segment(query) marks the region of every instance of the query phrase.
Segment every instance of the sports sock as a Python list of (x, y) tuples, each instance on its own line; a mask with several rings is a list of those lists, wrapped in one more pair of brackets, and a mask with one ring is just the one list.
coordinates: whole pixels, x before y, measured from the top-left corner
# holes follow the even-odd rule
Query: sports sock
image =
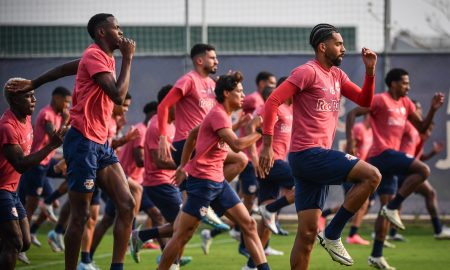
[(435, 235), (436, 234), (440, 234), (442, 231), (442, 225), (439, 217), (432, 217), (431, 219), (433, 226)]
[(395, 236), (397, 233), (397, 228), (393, 227), (394, 228), (390, 228), (389, 235), (390, 236)]
[(250, 268), (255, 268), (256, 267), (254, 262), (252, 258), (250, 257), (247, 262), (247, 267)]
[(347, 236), (352, 237), (356, 234), (357, 234), (359, 227), (353, 226), (351, 226), (349, 233), (349, 235)]
[(384, 241), (380, 241), (375, 239), (374, 241), (373, 248), (371, 255), (372, 257), (376, 257), (377, 258), (382, 256), (383, 251), (383, 247)]
[(48, 205), (50, 205), (54, 201), (60, 197), (61, 197), (61, 195), (59, 191), (60, 190), (55, 190), (54, 192), (49, 195), (49, 196), (45, 198), (44, 203)]
[(210, 234), (211, 238), (213, 238), (217, 235), (222, 233), (224, 231), (214, 228), (215, 229), (211, 230)]
[(111, 263), (111, 265), (110, 270), (123, 270), (123, 263)]
[(141, 241), (145, 242), (151, 239), (159, 238), (160, 237), (159, 233), (158, 228), (150, 228), (152, 229), (143, 230), (138, 232), (138, 237), (139, 237)]
[(39, 228), (41, 226), (35, 223), (33, 223), (30, 228), (30, 232), (31, 234), (35, 234)]
[(91, 257), (89, 252), (81, 252), (81, 262), (85, 264), (89, 264), (93, 261), (91, 261)]
[(261, 264), (256, 267), (257, 269), (258, 270), (270, 270), (270, 268), (268, 264), (269, 263), (263, 263)]
[(342, 205), (340, 208), (325, 230), (325, 237), (328, 239), (332, 240), (336, 240), (340, 237), (343, 230), (348, 220), (355, 214), (346, 210)]
[(266, 209), (270, 212), (274, 213), (278, 211), (284, 207), (289, 205), (289, 203), (286, 197), (287, 196), (284, 196), (275, 201), (266, 205)]
[(63, 225), (62, 225), (58, 223), (55, 228), (55, 232), (59, 234), (63, 234), (64, 233), (64, 229)]
[(398, 209), (404, 200), (405, 198), (401, 195), (397, 193), (394, 199), (392, 200), (387, 204), (387, 208), (391, 210), (393, 210)]

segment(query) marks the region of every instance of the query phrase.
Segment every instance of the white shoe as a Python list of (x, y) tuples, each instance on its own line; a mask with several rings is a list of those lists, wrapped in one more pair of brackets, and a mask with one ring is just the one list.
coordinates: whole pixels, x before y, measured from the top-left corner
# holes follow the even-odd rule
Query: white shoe
[(380, 213), (380, 214), (386, 218), (397, 227), (402, 230), (405, 230), (405, 227), (400, 217), (399, 212), (397, 209), (392, 210), (388, 209), (386, 205), (384, 205), (381, 210)]
[(140, 224), (139, 227), (135, 230), (132, 231), (130, 237), (128, 244), (129, 246), (130, 255), (135, 262), (136, 263), (140, 263), (140, 261), (141, 261), (139, 252), (141, 247), (143, 244), (143, 243), (139, 237), (139, 234), (138, 236), (141, 226)]
[(379, 269), (396, 270), (396, 268), (389, 265), (383, 256), (379, 257), (375, 257), (369, 256), (368, 261), (369, 266)]
[(241, 233), (233, 228), (233, 230), (232, 228), (229, 232), (230, 237), (231, 237), (237, 241), (241, 241), (240, 240)]
[(251, 268), (246, 265), (242, 267), (241, 270), (257, 270), (257, 268)]
[(28, 258), (25, 252), (19, 252), (18, 255), (17, 259), (23, 263), (26, 264), (31, 264), (31, 262)]
[(280, 256), (284, 255), (284, 252), (279, 250), (273, 249), (273, 248), (269, 246), (263, 251), (265, 251), (265, 255), (268, 256), (272, 255), (273, 256)]
[(217, 229), (222, 231), (226, 231), (230, 230), (230, 226), (222, 221), (217, 215), (211, 207), (208, 207), (206, 214), (202, 219), (202, 223), (203, 222)]
[(442, 229), (441, 233), (437, 234), (434, 235), (435, 239), (440, 240), (446, 240), (450, 239), (450, 228), (443, 226)]
[(389, 235), (385, 238), (391, 241), (406, 242), (406, 238), (401, 234), (397, 233), (393, 236)]
[(58, 219), (55, 214), (54, 211), (53, 207), (50, 203), (50, 205), (43, 203), (41, 206), (41, 211), (43, 211), (48, 218), (52, 223), (57, 223)]
[(81, 262), (80, 262), (77, 267), (77, 270), (98, 270), (98, 268), (97, 268), (91, 263), (86, 264)]
[(32, 234), (30, 235), (31, 237), (31, 243), (38, 247), (41, 247), (41, 243), (37, 237), (36, 234)]
[(332, 240), (328, 239), (324, 236), (324, 232), (320, 232), (317, 236), (317, 238), (321, 246), (327, 250), (333, 260), (341, 264), (348, 266), (350, 266), (354, 264), (353, 260), (346, 250), (340, 238), (336, 240)]
[(396, 248), (396, 245), (387, 240), (384, 240), (383, 245), (383, 247), (388, 248)]
[(275, 213), (272, 213), (267, 210), (265, 205), (260, 205), (259, 207), (259, 211), (266, 227), (270, 229), (274, 234), (278, 234), (278, 229), (276, 225), (275, 217)]
[(201, 247), (205, 255), (208, 255), (209, 253), (210, 247), (213, 241), (213, 239), (211, 236), (211, 231), (207, 229), (205, 229), (201, 231), (201, 241), (202, 239)]
[(172, 264), (170, 268), (168, 269), (171, 270), (179, 270), (180, 269), (180, 265), (178, 264)]
[[(53, 230), (50, 230), (48, 234), (48, 243), (50, 246), (53, 252), (62, 252), (64, 249), (61, 247), (59, 242), (60, 242), (61, 237), (58, 237), (58, 234)], [(59, 235), (62, 236), (60, 233)], [(61, 242), (64, 243), (64, 241)]]

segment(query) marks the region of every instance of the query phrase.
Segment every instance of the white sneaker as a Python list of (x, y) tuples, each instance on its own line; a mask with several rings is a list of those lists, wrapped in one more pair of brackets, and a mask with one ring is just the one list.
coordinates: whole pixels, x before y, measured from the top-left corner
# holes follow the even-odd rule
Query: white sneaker
[(242, 267), (241, 270), (257, 270), (257, 268), (251, 268), (246, 265)]
[(375, 257), (369, 256), (368, 261), (369, 266), (379, 269), (396, 270), (396, 268), (389, 265), (383, 256), (379, 257)]
[(213, 239), (211, 236), (211, 231), (207, 229), (205, 229), (201, 231), (201, 241), (202, 239), (201, 247), (205, 255), (208, 255), (209, 253), (210, 247), (213, 241)]
[(41, 243), (37, 237), (36, 234), (32, 234), (30, 235), (31, 237), (31, 243), (38, 247), (41, 247)]
[(274, 234), (278, 234), (278, 229), (276, 225), (275, 217), (275, 213), (272, 213), (267, 210), (265, 205), (260, 205), (259, 207), (259, 211), (266, 227), (270, 229)]
[(50, 222), (51, 221), (53, 223), (57, 223), (58, 219), (55, 214), (54, 211), (53, 207), (50, 203), (50, 205), (43, 203), (41, 206), (41, 211), (43, 211), (47, 216)]
[(263, 251), (265, 251), (265, 255), (268, 256), (272, 255), (273, 256), (280, 256), (284, 255), (284, 252), (279, 250), (273, 249), (273, 248), (269, 246)]
[(241, 233), (233, 228), (233, 230), (232, 228), (229, 232), (230, 237), (231, 237), (237, 241), (240, 241), (240, 237)]
[(383, 247), (388, 248), (396, 248), (396, 245), (387, 240), (384, 240), (383, 245)]
[(128, 242), (129, 247), (130, 255), (132, 258), (136, 263), (140, 263), (140, 256), (139, 252), (141, 247), (143, 243), (139, 237), (139, 231), (141, 227), (141, 224), (137, 229), (132, 231), (130, 236), (129, 243)]
[(385, 238), (391, 241), (406, 242), (406, 238), (401, 234), (397, 233), (396, 234), (391, 236), (392, 235), (389, 235)]
[(180, 269), (180, 265), (178, 264), (172, 264), (170, 268), (168, 269), (171, 270), (179, 270)]
[[(54, 230), (50, 230), (48, 234), (48, 243), (50, 246), (53, 252), (62, 252), (63, 250), (61, 247), (59, 242), (60, 242), (58, 235)], [(64, 243), (64, 241), (61, 242)]]
[(435, 239), (440, 240), (446, 240), (450, 239), (450, 228), (443, 226), (442, 229), (441, 233), (437, 234), (434, 235)]
[(380, 213), (380, 214), (386, 218), (397, 227), (402, 230), (405, 230), (405, 227), (400, 217), (399, 212), (397, 209), (392, 210), (388, 209), (386, 205), (384, 205), (381, 210)]
[(19, 252), (18, 255), (17, 259), (23, 263), (26, 264), (31, 264), (31, 262), (28, 258), (25, 252)]
[(230, 226), (222, 221), (217, 215), (211, 207), (208, 207), (206, 214), (202, 219), (202, 223), (203, 222), (217, 229), (222, 231), (226, 231), (230, 230)]
[(317, 236), (317, 238), (321, 246), (327, 250), (333, 260), (341, 264), (348, 266), (350, 266), (354, 264), (353, 260), (346, 250), (340, 238), (336, 240), (332, 240), (328, 239), (324, 236), (324, 232), (320, 232)]
[(95, 266), (91, 263), (86, 264), (81, 262), (80, 262), (77, 267), (77, 270), (96, 270), (99, 268), (93, 267)]

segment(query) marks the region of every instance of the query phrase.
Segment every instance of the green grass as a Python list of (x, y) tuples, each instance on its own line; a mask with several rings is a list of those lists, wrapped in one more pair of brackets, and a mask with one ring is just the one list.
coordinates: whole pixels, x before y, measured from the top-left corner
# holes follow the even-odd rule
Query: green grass
[[(450, 240), (444, 241), (437, 241), (432, 236), (432, 229), (429, 223), (423, 224), (407, 224), (407, 229), (404, 233), (408, 241), (403, 243), (396, 242), (396, 249), (385, 249), (384, 254), (390, 264), (398, 269), (449, 269), (450, 257)], [(240, 269), (247, 260), (237, 252), (238, 243), (225, 234), (216, 237), (212, 246), (210, 254), (206, 256), (201, 252), (199, 235), (198, 234), (190, 241), (185, 251), (185, 255), (193, 257), (193, 261), (182, 269), (188, 270), (193, 269), (199, 270), (206, 269)], [(32, 247), (27, 253), (33, 264), (25, 265), (19, 262), (16, 269), (64, 269), (64, 254), (52, 252), (46, 242), (46, 233), (49, 229), (43, 228), (40, 232), (39, 238), (43, 245), (41, 248)], [(286, 224), (283, 226), (291, 232), (289, 236), (274, 236), (271, 240), (271, 246), (285, 252), (285, 256), (272, 256), (268, 257), (269, 264), (273, 270), (289, 269), (289, 256), (295, 235), (296, 224)], [(331, 260), (329, 256), (320, 246), (316, 245), (312, 255), (310, 269), (338, 269), (343, 267)], [(112, 249), (112, 235), (110, 231), (103, 240), (96, 254), (95, 260), (97, 265), (104, 269), (109, 269)], [(160, 251), (144, 250), (141, 256), (142, 260), (140, 264), (135, 264), (127, 254), (125, 265), (125, 269), (156, 269), (156, 258)], [(348, 269), (368, 269), (367, 260), (371, 250), (371, 246), (367, 247), (346, 245), (349, 252), (355, 260), (355, 265)], [(362, 228), (363, 236), (368, 239), (373, 227), (370, 223)]]

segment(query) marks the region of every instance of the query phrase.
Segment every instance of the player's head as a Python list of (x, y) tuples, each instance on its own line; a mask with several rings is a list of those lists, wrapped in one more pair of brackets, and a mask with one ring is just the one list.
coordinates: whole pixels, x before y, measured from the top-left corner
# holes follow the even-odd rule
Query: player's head
[(257, 87), (258, 91), (262, 94), (262, 90), (266, 87), (275, 87), (276, 85), (276, 80), (275, 76), (271, 73), (266, 71), (262, 71), (258, 73), (255, 80)]
[(116, 18), (111, 14), (103, 13), (99, 13), (90, 18), (87, 27), (88, 32), (91, 37), (94, 41), (105, 40), (108, 46), (112, 49), (118, 49), (121, 42), (123, 38), (123, 33), (120, 27)]
[(385, 82), (390, 91), (394, 91), (398, 96), (402, 97), (407, 95), (410, 89), (410, 86), (409, 75), (407, 71), (403, 69), (399, 68), (392, 68), (387, 74), (385, 78)]
[(11, 109), (19, 112), (24, 115), (30, 115), (34, 112), (36, 101), (34, 94), (34, 90), (29, 91), (25, 91), (13, 92), (6, 89), (7, 84), (14, 80), (26, 80), (22, 78), (11, 78), (5, 83), (3, 90), (4, 97)]
[[(174, 86), (169, 84), (164, 86), (159, 90), (157, 97), (158, 103), (159, 105)], [(170, 122), (174, 120), (175, 120), (175, 105), (169, 108), (169, 120)]]
[(225, 75), (220, 76), (216, 83), (215, 93), (217, 101), (222, 104), (226, 102), (230, 105), (233, 110), (236, 110), (242, 107), (243, 100), (245, 96), (243, 90), (242, 82), (243, 80), (243, 76), (241, 72), (237, 71), (232, 73)]
[(208, 74), (215, 74), (217, 70), (218, 66), (218, 61), (215, 47), (211, 45), (207, 44), (195, 44), (191, 49), (190, 56), (193, 63), (195, 67), (199, 68)]
[(150, 118), (157, 113), (158, 102), (156, 101), (152, 101), (144, 105), (143, 110), (143, 112), (146, 116), (146, 118)]
[(62, 112), (64, 109), (68, 109), (72, 100), (72, 94), (67, 88), (60, 86), (54, 89), (52, 93), (52, 104), (54, 108), (55, 108), (57, 112)]
[(275, 88), (270, 86), (267, 86), (262, 90), (261, 94), (264, 101), (266, 101), (269, 97)]
[(319, 54), (323, 55), (330, 64), (334, 66), (338, 66), (341, 64), (345, 51), (344, 43), (342, 37), (337, 28), (332, 25), (324, 23), (322, 23), (315, 26), (310, 33), (310, 37), (309, 41), (311, 45), (315, 51), (316, 55)]
[(113, 110), (113, 115), (116, 116), (123, 117), (128, 111), (131, 104), (131, 100), (132, 98), (128, 91), (122, 104), (123, 105), (119, 105), (115, 104)]

